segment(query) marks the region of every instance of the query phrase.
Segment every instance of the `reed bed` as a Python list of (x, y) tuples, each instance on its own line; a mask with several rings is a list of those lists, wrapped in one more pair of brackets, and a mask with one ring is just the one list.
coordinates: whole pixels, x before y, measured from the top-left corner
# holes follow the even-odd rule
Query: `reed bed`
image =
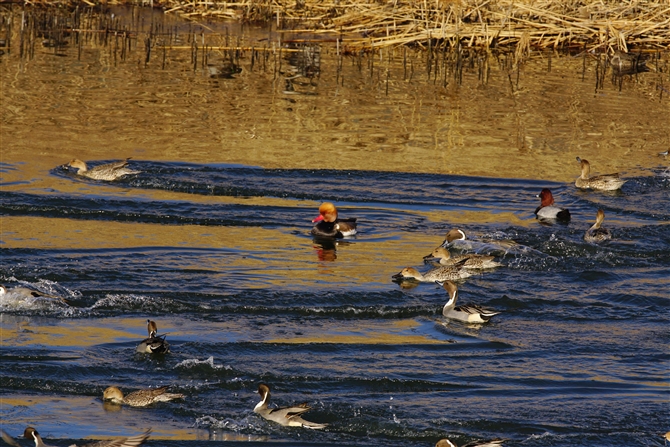
[[(643, 49), (670, 49), (670, 2), (666, 0), (651, 1), (635, 0), (626, 1), (616, 0), (583, 1), (577, 0), (370, 0), (244, 0), (231, 2), (212, 0), (142, 0), (139, 4), (163, 8), (166, 12), (180, 15), (194, 20), (211, 19), (232, 19), (250, 22), (276, 22), (278, 29), (323, 39), (325, 35), (342, 43), (344, 49), (359, 50), (403, 46), (459, 46), (486, 48), (511, 48), (519, 57), (532, 49), (586, 49), (590, 51), (613, 53), (617, 51), (628, 52), (630, 48)], [(88, 5), (123, 4), (138, 4), (138, 1), (110, 0), (101, 3), (97, 0), (84, 0)], [(42, 4), (67, 3), (71, 0), (34, 0), (24, 4)]]

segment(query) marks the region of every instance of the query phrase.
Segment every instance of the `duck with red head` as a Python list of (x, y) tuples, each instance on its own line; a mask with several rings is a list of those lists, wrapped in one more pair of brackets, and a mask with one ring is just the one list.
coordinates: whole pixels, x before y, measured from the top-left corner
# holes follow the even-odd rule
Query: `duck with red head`
[(556, 206), (551, 191), (545, 187), (538, 196), (541, 200), (541, 204), (535, 211), (537, 218), (544, 221), (549, 220), (555, 220), (564, 222), (568, 222), (571, 216), (569, 210)]
[(311, 234), (318, 237), (342, 238), (354, 235), (356, 234), (356, 218), (339, 219), (337, 209), (332, 203), (324, 202), (319, 208), (319, 215), (311, 221), (315, 224), (311, 231)]

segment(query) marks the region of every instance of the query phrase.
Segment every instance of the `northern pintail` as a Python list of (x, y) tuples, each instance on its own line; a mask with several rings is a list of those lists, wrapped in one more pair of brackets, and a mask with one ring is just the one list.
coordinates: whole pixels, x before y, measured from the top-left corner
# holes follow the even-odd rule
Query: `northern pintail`
[(165, 339), (166, 335), (157, 335), (157, 326), (155, 322), (148, 319), (147, 322), (147, 328), (149, 337), (145, 339), (137, 346), (136, 351), (138, 353), (160, 354), (169, 353), (170, 351), (168, 342)]
[(127, 167), (129, 158), (124, 160), (96, 166), (90, 169), (87, 167), (86, 163), (78, 159), (74, 159), (66, 165), (77, 170), (76, 174), (96, 180), (103, 180), (112, 181), (126, 175), (137, 174), (141, 172), (133, 170)]
[[(460, 447), (499, 447), (507, 440), (496, 438), (498, 439), (486, 440), (479, 440), (470, 442)], [(458, 445), (446, 438), (437, 442), (436, 447), (459, 447)]]
[(275, 422), (283, 426), (303, 427), (313, 429), (323, 429), (329, 425), (325, 423), (315, 423), (302, 419), (301, 415), (312, 409), (305, 403), (294, 406), (271, 409), (268, 408), (270, 396), (270, 388), (265, 384), (260, 384), (258, 388), (258, 392), (262, 400), (255, 406), (253, 411), (267, 420)]
[(604, 220), (605, 215), (603, 210), (599, 209), (597, 212), (596, 221), (586, 233), (585, 232), (584, 239), (585, 241), (594, 243), (601, 242), (612, 239), (612, 233), (607, 229), (601, 227)]
[(449, 298), (447, 302), (444, 306), (442, 312), (445, 317), (468, 323), (486, 323), (494, 316), (501, 313), (475, 305), (464, 305), (456, 307), (455, 305), (458, 297), (458, 290), (455, 284), (450, 281), (435, 281), (437, 284), (442, 285), (447, 293)]
[(441, 265), (451, 266), (462, 263), (462, 266), (467, 269), (486, 269), (499, 267), (503, 265), (493, 260), (494, 256), (481, 255), (475, 254), (465, 254), (454, 256), (452, 256), (449, 250), (441, 246), (436, 248), (428, 255), (423, 258), (425, 262), (437, 262)]
[(158, 402), (167, 402), (174, 399), (182, 399), (186, 396), (182, 394), (167, 392), (168, 386), (165, 386), (153, 389), (146, 389), (135, 391), (125, 396), (123, 394), (120, 389), (114, 386), (112, 386), (105, 389), (103, 393), (103, 401), (109, 401), (117, 405), (126, 404), (135, 407), (143, 407)]
[(7, 433), (4, 430), (0, 429), (0, 437), (2, 437), (3, 441), (13, 447), (21, 447), (21, 445), (12, 437)]
[(326, 202), (319, 206), (319, 215), (311, 221), (315, 224), (311, 231), (312, 236), (325, 237), (341, 238), (351, 236), (357, 233), (356, 226), (356, 218), (339, 219), (336, 207), (332, 203)]
[(566, 222), (570, 220), (570, 213), (567, 209), (556, 206), (551, 191), (545, 187), (537, 196), (542, 200), (540, 206), (536, 208), (535, 213), (538, 219), (543, 220), (556, 220)]
[(465, 250), (474, 251), (478, 253), (496, 253), (505, 254), (511, 250), (516, 250), (519, 246), (516, 242), (509, 240), (494, 240), (480, 241), (469, 239), (463, 230), (459, 229), (453, 229), (446, 233), (445, 238), (441, 245), (446, 248), (455, 248), (461, 250)]
[(619, 173), (607, 174), (591, 177), (590, 176), (590, 163), (586, 160), (576, 156), (576, 160), (581, 163), (581, 173), (580, 177), (576, 179), (575, 184), (576, 188), (610, 191), (620, 189), (627, 180), (623, 180), (619, 178)]
[(410, 267), (403, 268), (400, 272), (392, 276), (393, 280), (400, 281), (410, 279), (422, 282), (431, 282), (463, 279), (472, 276), (472, 272), (469, 270), (463, 267), (464, 259), (461, 263), (449, 266), (441, 266), (434, 268), (423, 274), (420, 273), (417, 269)]
[(56, 300), (66, 305), (70, 305), (65, 299), (61, 297), (40, 292), (24, 287), (16, 287), (9, 289), (2, 285), (0, 285), (0, 300), (13, 300), (18, 302), (21, 301), (31, 300), (37, 298), (42, 298), (48, 300)]
[[(144, 433), (137, 435), (109, 440), (95, 441), (88, 443), (82, 444), (81, 447), (134, 447), (143, 444), (148, 439), (152, 429), (148, 429)], [(32, 427), (27, 427), (24, 432), (24, 437), (28, 439), (34, 440), (36, 447), (52, 447), (45, 444), (37, 431)], [(78, 447), (74, 444), (69, 447)]]

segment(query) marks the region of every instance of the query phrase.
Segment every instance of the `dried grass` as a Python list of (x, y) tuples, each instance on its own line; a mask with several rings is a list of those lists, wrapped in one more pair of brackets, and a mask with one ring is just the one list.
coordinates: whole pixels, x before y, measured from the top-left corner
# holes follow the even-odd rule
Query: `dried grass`
[[(300, 0), (243, 0), (231, 2), (211, 0), (142, 0), (142, 4), (162, 7), (168, 12), (191, 18), (199, 17), (242, 20), (249, 22), (276, 21), (279, 29), (315, 34), (330, 33), (350, 49), (365, 49), (406, 45), (442, 45), (453, 46), (459, 43), (466, 46), (487, 48), (504, 47), (515, 49), (517, 58), (521, 58), (532, 48), (581, 48), (612, 53), (617, 50), (626, 52), (631, 47), (641, 48), (670, 49), (670, 2), (666, 0), (649, 1), (633, 0), (624, 2), (620, 0), (581, 1), (577, 0)], [(29, 4), (54, 4), (53, 0), (25, 2)], [(106, 3), (132, 3), (128, 0), (110, 0)]]

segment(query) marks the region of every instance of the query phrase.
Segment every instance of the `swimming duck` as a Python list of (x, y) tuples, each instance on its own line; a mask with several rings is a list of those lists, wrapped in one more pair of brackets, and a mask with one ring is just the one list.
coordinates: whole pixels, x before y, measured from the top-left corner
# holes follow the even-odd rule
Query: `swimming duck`
[[(502, 443), (507, 440), (504, 439), (494, 439), (490, 440), (483, 440), (473, 441), (466, 444), (460, 447), (498, 447), (502, 446)], [(436, 447), (459, 447), (459, 446), (448, 439), (445, 438), (437, 442)]]
[(434, 281), (438, 284), (443, 286), (447, 293), (449, 298), (448, 302), (444, 305), (442, 314), (446, 317), (468, 323), (486, 323), (494, 316), (501, 313), (475, 305), (465, 305), (456, 307), (455, 305), (458, 294), (458, 290), (455, 284), (450, 281)]
[(328, 426), (328, 424), (316, 423), (302, 419), (301, 415), (312, 409), (305, 403), (294, 406), (272, 409), (268, 408), (270, 396), (270, 388), (265, 384), (261, 383), (258, 388), (258, 392), (262, 400), (255, 406), (253, 411), (266, 419), (277, 423), (283, 426), (303, 427), (313, 429), (322, 429)]
[(607, 174), (591, 177), (589, 176), (590, 172), (590, 163), (586, 160), (576, 156), (576, 160), (581, 163), (581, 175), (575, 182), (575, 187), (583, 189), (590, 189), (608, 191), (620, 189), (627, 180), (621, 180), (619, 177), (619, 173)]
[(183, 394), (171, 393), (167, 393), (168, 386), (165, 386), (153, 389), (147, 389), (135, 391), (125, 396), (123, 394), (120, 389), (114, 386), (112, 386), (105, 389), (103, 393), (103, 401), (109, 401), (112, 403), (120, 405), (122, 404), (126, 404), (133, 407), (143, 407), (158, 402), (167, 402), (174, 399), (181, 399), (185, 397)]
[(0, 285), (0, 300), (7, 300), (22, 301), (31, 300), (35, 298), (42, 298), (48, 300), (55, 300), (66, 305), (70, 305), (64, 298), (39, 292), (25, 287), (16, 287), (8, 290), (4, 285)]
[(145, 339), (137, 346), (136, 351), (138, 353), (161, 354), (168, 353), (170, 352), (169, 345), (165, 340), (166, 335), (157, 335), (157, 326), (155, 322), (148, 319), (147, 322), (147, 328), (149, 337)]
[(316, 224), (312, 229), (310, 234), (320, 237), (326, 237), (341, 238), (351, 236), (356, 234), (356, 218), (339, 219), (336, 207), (332, 203), (326, 202), (319, 206), (319, 216), (311, 221)]
[(126, 175), (137, 174), (141, 171), (135, 171), (127, 168), (129, 157), (126, 160), (114, 162), (97, 166), (90, 169), (87, 167), (86, 163), (78, 159), (74, 159), (68, 163), (68, 166), (77, 169), (77, 174), (86, 177), (97, 180), (103, 180), (112, 181)]
[(535, 213), (537, 218), (541, 220), (556, 220), (566, 222), (570, 220), (570, 214), (569, 210), (556, 206), (555, 207), (553, 196), (550, 190), (545, 187), (537, 196), (542, 200), (540, 206), (536, 208)]
[(467, 269), (486, 269), (499, 267), (503, 264), (494, 261), (494, 256), (489, 256), (474, 254), (467, 254), (452, 256), (449, 250), (441, 246), (436, 248), (428, 255), (423, 258), (425, 262), (437, 262), (442, 265), (452, 266), (463, 262), (463, 267)]
[(609, 62), (613, 69), (614, 75), (618, 76), (629, 75), (649, 71), (643, 53), (634, 54), (632, 53), (627, 53), (618, 50), (610, 57)]
[(470, 250), (479, 253), (484, 253), (505, 255), (510, 251), (524, 251), (525, 247), (521, 246), (512, 240), (497, 240), (479, 241), (468, 239), (464, 231), (457, 229), (451, 229), (446, 235), (444, 240), (440, 246), (447, 248), (452, 247), (461, 250)]
[[(143, 433), (138, 435), (110, 440), (96, 441), (84, 444), (80, 447), (134, 447), (143, 444), (148, 439), (152, 429), (148, 429)], [(24, 432), (24, 436), (25, 438), (34, 440), (36, 447), (52, 447), (45, 444), (37, 431), (32, 427), (27, 427)], [(69, 447), (77, 447), (77, 445), (73, 445)]]
[(406, 279), (413, 279), (422, 282), (430, 282), (463, 279), (473, 275), (468, 269), (462, 267), (466, 260), (464, 260), (457, 264), (449, 266), (441, 266), (430, 270), (424, 274), (422, 274), (416, 269), (412, 267), (407, 267), (403, 269), (398, 273), (392, 276), (393, 279), (399, 281)]
[(585, 241), (594, 243), (601, 242), (612, 239), (612, 235), (609, 230), (605, 228), (601, 228), (602, 223), (604, 220), (604, 212), (601, 208), (597, 212), (596, 221), (586, 233), (585, 232), (584, 239)]

